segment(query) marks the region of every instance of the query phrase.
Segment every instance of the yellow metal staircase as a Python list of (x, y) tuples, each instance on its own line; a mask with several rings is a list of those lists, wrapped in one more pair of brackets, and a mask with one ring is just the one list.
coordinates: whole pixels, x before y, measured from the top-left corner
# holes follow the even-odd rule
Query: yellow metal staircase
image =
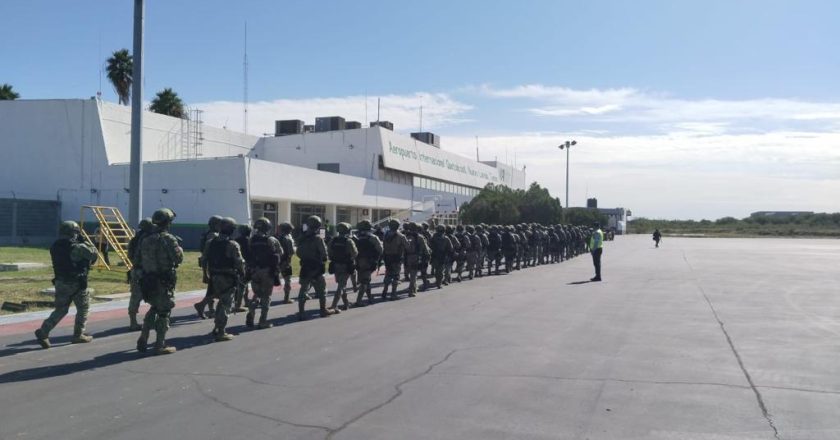
[[(99, 253), (99, 257), (95, 266), (111, 270), (113, 269), (104, 259), (104, 253), (106, 246), (110, 246), (123, 262), (126, 269), (130, 270), (132, 265), (127, 253), (128, 243), (134, 235), (133, 231), (127, 224), (119, 209), (115, 207), (95, 206), (82, 206), (80, 217), (80, 223), (81, 232), (85, 239), (97, 246)], [(84, 229), (85, 215), (89, 210), (98, 224), (97, 232), (91, 236)]]

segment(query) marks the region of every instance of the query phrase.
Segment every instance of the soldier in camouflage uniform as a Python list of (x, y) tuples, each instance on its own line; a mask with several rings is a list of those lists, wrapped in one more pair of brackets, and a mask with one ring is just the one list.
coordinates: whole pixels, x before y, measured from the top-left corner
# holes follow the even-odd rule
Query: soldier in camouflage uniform
[(250, 272), (248, 270), (251, 266), (250, 239), (253, 230), (250, 225), (244, 224), (236, 226), (236, 236), (235, 240), (239, 245), (241, 253), (246, 264), (246, 274), (237, 285), (237, 289), (235, 293), (233, 307), (233, 312), (244, 312), (248, 310), (243, 307), (243, 301), (246, 307), (249, 303), (248, 297), (249, 289), (249, 284), (251, 280)]
[(260, 329), (266, 329), (273, 326), (267, 320), (273, 288), (280, 285), (280, 265), (283, 253), (282, 245), (275, 237), (271, 236), (272, 226), (270, 221), (264, 217), (256, 220), (254, 224), (255, 232), (248, 244), (250, 251), (250, 258), (246, 260), (254, 294), (252, 301), (248, 303), (248, 312), (246, 316), (246, 326), (253, 328), (256, 308), (260, 307), (261, 313), (258, 325)]
[(355, 270), (355, 263), (358, 252), (354, 240), (349, 236), (351, 231), (349, 223), (340, 223), (335, 227), (339, 235), (332, 239), (328, 247), (328, 256), (330, 261), (329, 273), (334, 274), (337, 288), (332, 301), (331, 309), (338, 313), (337, 307), (340, 298), (343, 302), (345, 312), (349, 307), (349, 302), (346, 291), (346, 285), (351, 275)]
[(399, 231), (400, 223), (396, 220), (389, 220), (389, 227), (383, 240), (383, 259), (385, 264), (386, 272), (383, 282), (382, 300), (385, 300), (388, 294), (389, 287), (392, 287), (389, 300), (397, 300), (397, 291), (400, 279), (400, 272), (404, 255), (408, 244), (404, 235)]
[[(430, 254), (429, 248), (425, 238), (420, 232), (420, 226), (413, 222), (408, 223), (405, 235), (407, 244), (405, 255), (405, 263), (408, 269), (409, 280), (408, 297), (414, 297), (417, 292), (417, 277), (421, 261), (428, 261)], [(424, 280), (424, 289), (428, 281)]]
[(245, 264), (238, 243), (230, 238), (236, 230), (236, 221), (229, 217), (224, 217), (221, 222), (219, 235), (207, 244), (204, 253), (207, 273), (210, 277), (210, 284), (213, 289), (213, 298), (220, 300), (215, 311), (214, 328), (212, 334), (216, 343), (233, 339), (233, 335), (226, 333), (228, 319), (237, 285), (244, 276)]
[(145, 218), (139, 222), (137, 232), (128, 243), (127, 252), (129, 259), (132, 264), (132, 268), (129, 273), (130, 292), (131, 294), (128, 306), (128, 312), (130, 320), (129, 331), (139, 331), (142, 327), (137, 320), (137, 316), (142, 298), (142, 292), (140, 286), (140, 281), (142, 277), (142, 267), (140, 264), (140, 243), (144, 237), (152, 233), (154, 228), (150, 218)]
[(370, 220), (362, 220), (357, 225), (358, 232), (356, 241), (358, 253), (356, 263), (359, 287), (358, 294), (354, 306), (361, 307), (365, 305), (362, 301), (366, 294), (370, 305), (373, 301), (371, 290), (371, 276), (377, 265), (383, 251), (382, 243), (378, 237), (372, 233), (372, 226)]
[(444, 225), (437, 225), (435, 229), (435, 233), (432, 237), (430, 244), (431, 252), (431, 256), (430, 260), (435, 279), (436, 288), (440, 289), (445, 279), (445, 269), (452, 251), (452, 243), (446, 233), (446, 229)]
[(475, 227), (469, 224), (466, 228), (466, 235), (469, 245), (466, 256), (468, 276), (470, 280), (474, 279), (477, 269), (476, 267), (478, 263), (479, 256), (481, 252), (481, 238), (476, 234)]
[(68, 312), (71, 302), (76, 308), (76, 313), (72, 343), (88, 343), (94, 338), (84, 333), (89, 308), (89, 295), (87, 291), (87, 278), (90, 265), (97, 259), (98, 255), (94, 246), (80, 239), (80, 229), (77, 223), (72, 221), (64, 221), (59, 228), (59, 239), (54, 242), (50, 249), (50, 253), (55, 277), (53, 281), (55, 288), (55, 309), (35, 333), (38, 343), (45, 349), (50, 347), (49, 333)]
[(143, 299), (151, 306), (145, 316), (140, 336), (137, 341), (137, 350), (144, 353), (147, 349), (148, 338), (152, 327), (156, 330), (155, 354), (167, 354), (174, 353), (176, 349), (165, 344), (165, 336), (169, 328), (171, 310), (174, 306), (174, 292), (177, 281), (176, 269), (183, 261), (183, 251), (179, 244), (177, 237), (168, 232), (175, 215), (171, 210), (164, 208), (156, 210), (151, 219), (156, 228), (140, 242), (140, 264), (143, 269), (141, 284)]
[(306, 320), (305, 308), (306, 294), (310, 286), (312, 286), (319, 301), (320, 317), (327, 317), (334, 313), (326, 308), (326, 297), (325, 264), (327, 260), (327, 250), (323, 239), (319, 234), (322, 222), (319, 216), (310, 216), (303, 227), (303, 233), (298, 242), (297, 253), (300, 260), (301, 268), (299, 277), (300, 287), (298, 298), (299, 320)]
[(294, 228), (290, 223), (284, 222), (279, 225), (279, 230), (280, 234), (277, 238), (281, 245), (283, 252), (281, 256), (280, 269), (280, 274), (283, 280), (284, 299), (282, 303), (286, 304), (290, 303), (291, 283), (292, 269), (291, 262), (292, 258), (295, 254), (295, 249), (294, 242), (291, 235)]
[[(218, 236), (222, 217), (218, 215), (212, 215), (208, 221), (208, 228), (201, 236), (199, 245), (199, 249), (201, 253), (199, 257), (199, 265), (203, 271), (203, 281), (207, 286), (205, 296), (203, 299), (194, 305), (199, 318), (204, 319), (214, 315), (215, 313), (212, 295), (213, 290), (210, 284), (210, 278), (206, 271), (204, 251), (208, 243)], [(209, 314), (205, 315), (204, 310), (205, 306), (209, 306)]]

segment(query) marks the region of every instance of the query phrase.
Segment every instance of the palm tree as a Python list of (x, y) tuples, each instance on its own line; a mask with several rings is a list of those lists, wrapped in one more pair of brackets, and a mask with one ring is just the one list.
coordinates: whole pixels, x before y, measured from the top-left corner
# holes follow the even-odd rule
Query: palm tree
[(156, 113), (182, 118), (185, 114), (184, 104), (178, 95), (170, 88), (166, 88), (158, 93), (151, 103), (150, 110)]
[(0, 86), (0, 100), (13, 100), (18, 99), (20, 95), (14, 91), (12, 85), (5, 83)]
[(112, 84), (121, 104), (128, 105), (131, 88), (133, 80), (133, 58), (127, 49), (116, 50), (107, 61), (107, 77)]

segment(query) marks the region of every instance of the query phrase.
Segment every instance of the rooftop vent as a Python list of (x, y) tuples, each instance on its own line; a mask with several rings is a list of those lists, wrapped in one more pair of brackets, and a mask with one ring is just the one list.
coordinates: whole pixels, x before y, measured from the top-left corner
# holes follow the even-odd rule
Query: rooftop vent
[(340, 130), (344, 130), (346, 124), (344, 118), (339, 116), (334, 116), (330, 117), (317, 117), (315, 123), (315, 132), (324, 132)]
[(299, 134), (303, 133), (304, 127), (304, 121), (300, 120), (276, 120), (275, 123), (275, 136), (283, 136), (288, 135)]
[(370, 122), (370, 127), (375, 127), (377, 126), (385, 128), (392, 131), (394, 130), (394, 125), (392, 122), (388, 121), (373, 121), (375, 122)]
[(345, 129), (347, 130), (356, 129), (360, 129), (361, 127), (361, 123), (356, 121), (346, 121), (345, 125)]
[(411, 137), (419, 141), (433, 146), (440, 149), (440, 137), (434, 133), (428, 132), (414, 132), (416, 133), (411, 133)]

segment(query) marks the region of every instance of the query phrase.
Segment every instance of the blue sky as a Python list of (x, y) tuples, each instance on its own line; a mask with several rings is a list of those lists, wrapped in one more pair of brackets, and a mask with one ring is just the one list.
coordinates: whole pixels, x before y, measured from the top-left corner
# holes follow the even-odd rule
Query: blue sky
[[(273, 119), (343, 113), (353, 119), (375, 119), (375, 97), (382, 97), (383, 119), (395, 120), (399, 132), (418, 129), (420, 104), (424, 109), (424, 127), (442, 134), (443, 148), (473, 156), (476, 135), (484, 158), (498, 157), (527, 166), (528, 175), (561, 196), (564, 190), (564, 160), (555, 145), (571, 136), (581, 144), (572, 153), (571, 205), (582, 205), (586, 196), (597, 196), (602, 205), (629, 207), (638, 216), (674, 218), (714, 218), (772, 209), (840, 210), (840, 56), (839, 3), (830, 1), (422, 1), (146, 1), (146, 100), (163, 87), (172, 87), (191, 105), (204, 109), (208, 123), (241, 130), (243, 27), (247, 20), (252, 135), (270, 131)], [(112, 50), (131, 47), (132, 0), (73, 1), (5, 0), (0, 3), (4, 24), (0, 29), (0, 83), (10, 82), (24, 99), (92, 97), (99, 87), (101, 65)], [(116, 100), (110, 86), (103, 80), (103, 98)]]

